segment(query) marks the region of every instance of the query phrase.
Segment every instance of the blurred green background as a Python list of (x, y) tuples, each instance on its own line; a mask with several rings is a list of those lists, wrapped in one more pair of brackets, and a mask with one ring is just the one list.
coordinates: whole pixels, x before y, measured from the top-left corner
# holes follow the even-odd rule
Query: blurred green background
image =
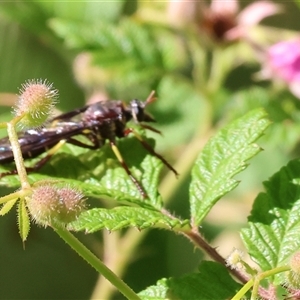
[[(241, 247), (237, 231), (246, 221), (254, 197), (262, 187), (261, 183), (291, 158), (299, 154), (299, 101), (285, 89), (274, 93), (268, 82), (253, 81), (253, 74), (260, 70), (260, 65), (251, 55), (227, 45), (219, 47), (216, 51), (220, 61), (229, 59), (228, 66), (219, 65), (224, 78), (209, 90), (207, 85), (205, 70), (210, 67), (214, 51), (195, 40), (195, 33), (167, 25), (168, 2), (123, 1), (108, 2), (64, 2), (24, 1), (0, 3), (0, 56), (1, 60), (0, 75), (0, 116), (2, 120), (8, 120), (14, 96), (27, 79), (47, 79), (59, 90), (60, 100), (58, 108), (65, 111), (80, 107), (90, 98), (100, 99), (107, 98), (129, 100), (133, 98), (145, 99), (152, 89), (156, 90), (159, 100), (149, 108), (156, 119), (158, 127), (163, 133), (162, 137), (154, 136), (157, 141), (157, 149), (175, 163), (195, 135), (201, 132), (205, 141), (208, 134), (234, 118), (257, 106), (264, 106), (275, 124), (262, 142), (265, 152), (256, 158), (244, 174), (238, 177), (242, 182), (239, 188), (212, 211), (203, 227), (205, 237), (217, 246), (227, 243), (219, 252), (229, 254), (231, 247)], [(32, 227), (29, 238), (23, 248), (18, 232), (15, 215), (10, 214), (0, 219), (0, 299), (86, 299), (90, 297), (98, 277), (96, 272), (72, 251), (49, 229)], [(125, 273), (124, 280), (136, 291), (142, 290), (162, 277), (179, 276), (196, 268), (202, 256), (187, 240), (170, 232), (154, 230), (150, 232), (140, 246)], [(279, 40), (300, 29), (299, 8), (295, 2), (284, 2), (285, 13), (267, 18), (261, 23), (265, 26), (283, 28), (276, 36)], [(168, 203), (168, 209), (185, 218), (189, 217), (188, 198), (188, 174)], [(79, 238), (101, 256), (103, 250), (97, 246), (102, 242), (101, 233), (93, 237), (78, 233)], [(240, 65), (231, 64), (240, 53), (244, 60)], [(246, 6), (252, 1), (241, 1), (241, 8)], [(8, 193), (4, 186), (0, 190), (3, 195)]]

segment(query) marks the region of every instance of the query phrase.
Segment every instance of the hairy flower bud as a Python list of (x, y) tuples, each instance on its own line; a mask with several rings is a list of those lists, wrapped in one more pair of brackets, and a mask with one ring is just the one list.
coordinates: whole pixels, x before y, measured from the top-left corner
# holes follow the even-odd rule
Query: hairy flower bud
[(289, 264), (291, 269), (290, 271), (286, 273), (286, 284), (287, 286), (292, 288), (299, 289), (300, 287), (300, 252), (296, 252), (291, 258)]
[(85, 207), (85, 199), (83, 195), (80, 191), (75, 188), (68, 186), (57, 190), (57, 192), (62, 200), (64, 204), (63, 210), (61, 212), (61, 220), (67, 223), (75, 220), (84, 209)]
[(242, 268), (242, 259), (244, 254), (243, 253), (241, 250), (234, 248), (230, 255), (228, 256), (226, 260), (226, 264), (229, 266), (233, 269), (238, 269)]
[(63, 208), (63, 204), (58, 193), (56, 188), (52, 185), (41, 185), (34, 189), (32, 194), (30, 198), (27, 202), (27, 206), (30, 212), (32, 217), (38, 224), (46, 226), (51, 225), (53, 220), (57, 219), (60, 213)]
[(41, 126), (47, 119), (51, 113), (54, 105), (56, 104), (58, 95), (58, 91), (52, 87), (54, 86), (46, 80), (30, 80), (23, 84), (21, 90), (20, 88), (20, 93), (15, 109), (14, 109), (16, 117), (24, 116), (19, 123), (28, 128), (37, 127)]
[(63, 226), (68, 223), (75, 220), (79, 215), (85, 208), (85, 200), (81, 192), (76, 189), (69, 186), (65, 187), (59, 187), (49, 184), (41, 185), (35, 188), (31, 196), (27, 201), (27, 206), (30, 212), (32, 217), (36, 223), (44, 226), (55, 225)]

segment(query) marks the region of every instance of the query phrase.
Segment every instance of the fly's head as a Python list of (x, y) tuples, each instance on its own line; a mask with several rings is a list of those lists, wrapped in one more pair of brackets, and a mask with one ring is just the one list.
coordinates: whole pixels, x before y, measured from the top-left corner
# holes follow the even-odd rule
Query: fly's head
[(136, 123), (143, 122), (155, 122), (155, 121), (151, 115), (146, 112), (145, 111), (146, 106), (154, 101), (155, 101), (154, 95), (154, 91), (152, 91), (145, 102), (135, 99), (131, 101), (128, 109), (129, 109), (132, 116), (132, 118)]

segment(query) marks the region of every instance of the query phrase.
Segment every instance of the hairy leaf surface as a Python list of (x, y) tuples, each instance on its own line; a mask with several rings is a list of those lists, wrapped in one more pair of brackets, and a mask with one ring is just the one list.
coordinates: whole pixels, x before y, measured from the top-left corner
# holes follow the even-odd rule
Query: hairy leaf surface
[(191, 202), (191, 214), (195, 225), (199, 225), (203, 219), (218, 200), (227, 193), (232, 190), (238, 185), (238, 181), (232, 178), (233, 176), (245, 169), (247, 165), (245, 162), (260, 152), (260, 147), (254, 143), (264, 132), (270, 123), (264, 110), (259, 109), (250, 112), (244, 116), (231, 123), (210, 139), (199, 156), (192, 171), (192, 181), (190, 186)]
[(298, 159), (290, 162), (287, 166), (282, 168), (279, 172), (275, 174), (264, 184), (266, 191), (259, 194), (255, 200), (251, 214), (249, 217), (248, 227), (243, 229), (241, 232), (242, 237), (252, 259), (259, 265), (262, 270), (266, 271), (278, 266), (285, 264), (292, 254), (300, 248), (300, 220), (299, 216), (300, 208), (300, 162)]
[(187, 299), (191, 300), (202, 299), (228, 299), (232, 297), (241, 286), (241, 285), (234, 281), (224, 266), (214, 262), (203, 261), (199, 268), (199, 272), (187, 275), (177, 278), (161, 279), (155, 286), (151, 286), (138, 294), (143, 300), (164, 299)]
[(118, 207), (111, 209), (95, 208), (81, 214), (77, 220), (69, 225), (69, 229), (79, 231), (83, 230), (90, 233), (103, 229), (106, 229), (110, 231), (119, 230), (128, 227), (135, 227), (140, 230), (151, 227), (170, 229), (181, 231), (187, 230), (190, 228), (189, 224), (189, 220), (182, 220), (170, 217), (158, 211), (143, 208), (133, 207)]

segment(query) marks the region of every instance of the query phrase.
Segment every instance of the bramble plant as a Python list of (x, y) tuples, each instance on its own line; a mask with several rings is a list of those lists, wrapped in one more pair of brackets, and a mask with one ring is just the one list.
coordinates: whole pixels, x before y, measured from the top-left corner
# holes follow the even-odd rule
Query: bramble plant
[[(7, 130), (8, 139), (0, 140), (0, 174), (11, 174), (1, 178), (1, 219), (17, 205), (17, 222), (22, 242), (26, 245), (26, 254), (31, 252), (29, 245), (38, 226), (46, 232), (52, 229), (78, 254), (100, 274), (92, 295), (93, 299), (190, 299), (277, 299), (296, 298), (300, 296), (300, 262), (299, 137), (300, 106), (299, 97), (299, 33), (258, 24), (265, 18), (281, 12), (284, 18), (288, 15), (279, 5), (268, 1), (256, 1), (240, 9), (238, 1), (211, 1), (211, 5), (204, 2), (174, 1), (163, 3), (124, 0), (110, 3), (75, 2), (71, 8), (63, 3), (26, 2), (0, 6), (5, 21), (19, 29), (10, 31), (11, 38), (5, 37), (3, 45), (13, 47), (27, 70), (18, 78), (55, 78), (53, 84), (46, 80), (30, 80), (23, 84), (14, 108), (13, 118), (0, 114), (2, 131)], [(83, 92), (88, 101), (143, 98), (152, 90), (156, 91), (158, 100), (146, 108), (158, 123), (153, 126), (162, 132), (161, 136), (129, 121), (128, 128), (134, 127), (137, 134), (118, 139), (116, 144), (134, 177), (142, 186), (147, 197), (143, 197), (115, 156), (108, 142), (93, 151), (62, 142), (38, 157), (26, 160), (21, 131), (50, 128), (54, 105), (70, 112), (83, 105)], [(53, 298), (87, 298), (91, 288), (82, 289), (87, 274), (79, 270), (80, 283), (65, 284), (69, 291), (48, 295)], [(179, 174), (178, 178), (166, 170), (161, 161), (143, 148), (136, 136), (143, 139), (165, 157)], [(15, 165), (1, 164), (7, 145), (11, 145)], [(26, 172), (49, 153), (53, 156), (40, 170)], [(22, 277), (22, 271), (14, 284), (39, 286), (38, 281)], [(31, 290), (21, 295), (0, 291), (2, 298), (34, 297)], [(78, 266), (75, 260), (67, 260), (70, 279)], [(32, 49), (24, 46), (36, 38), (36, 58), (32, 59)], [(29, 33), (27, 42), (21, 47), (13, 44), (24, 36)], [(10, 78), (5, 84), (13, 90), (20, 83)], [(59, 257), (55, 273), (64, 271)], [(142, 258), (153, 256), (154, 260), (141, 263)], [(69, 78), (72, 69), (78, 85)], [(54, 66), (64, 66), (55, 70), (50, 67), (50, 56)], [(240, 239), (230, 237), (231, 232), (240, 235)], [(75, 121), (81, 122), (79, 113)], [(0, 93), (0, 103), (5, 103)], [(196, 259), (194, 253), (202, 255)], [(41, 252), (46, 264), (45, 254)]]
[[(122, 171), (113, 172), (110, 178), (104, 178), (96, 185), (88, 180), (84, 182), (72, 180), (72, 184), (93, 195), (106, 195), (114, 199), (135, 203), (135, 207), (128, 205), (118, 206), (109, 209), (103, 208), (92, 208), (84, 211), (85, 207), (82, 194), (74, 188), (63, 184), (66, 180), (61, 179), (52, 181), (48, 178), (35, 176), (35, 181), (31, 186), (29, 182), (22, 158), (21, 149), (16, 138), (15, 126), (25, 118), (27, 127), (32, 122), (33, 126), (41, 126), (40, 115), (49, 115), (49, 100), (48, 95), (56, 96), (57, 92), (51, 91), (51, 87), (45, 83), (32, 81), (26, 84), (24, 90), (20, 96), (23, 109), (16, 107), (16, 117), (6, 124), (8, 133), (15, 159), (17, 171), (20, 177), (21, 189), (0, 199), (4, 205), (0, 211), (1, 215), (6, 214), (18, 200), (18, 221), (20, 234), (23, 241), (27, 239), (29, 228), (29, 216), (39, 225), (52, 227), (67, 243), (122, 292), (129, 299), (147, 299), (154, 294), (159, 298), (165, 298), (169, 292), (169, 281), (160, 282), (158, 287), (151, 287), (137, 295), (120, 280), (119, 281), (87, 250), (80, 243), (76, 238), (70, 235), (69, 230), (92, 232), (106, 228), (110, 231), (122, 229), (128, 227), (135, 227), (140, 230), (148, 228), (163, 228), (183, 235), (192, 241), (194, 245), (207, 253), (217, 264), (211, 263), (211, 272), (215, 272), (223, 265), (224, 278), (226, 285), (217, 290), (205, 291), (205, 297), (214, 298), (228, 298), (239, 288), (239, 284), (229, 277), (230, 273), (237, 278), (240, 282), (245, 284), (233, 298), (240, 299), (253, 286), (252, 300), (258, 296), (260, 281), (265, 278), (283, 272), (292, 270), (296, 275), (288, 275), (286, 280), (290, 279), (292, 287), (299, 272), (297, 268), (286, 265), (271, 268), (266, 272), (259, 272), (252, 268), (246, 263), (238, 252), (234, 252), (226, 259), (219, 255), (217, 251), (205, 241), (198, 230), (203, 220), (218, 200), (237, 186), (238, 182), (232, 177), (246, 168), (247, 161), (260, 152), (260, 148), (255, 142), (265, 131), (270, 123), (262, 109), (255, 110), (236, 120), (221, 130), (206, 144), (198, 157), (192, 170), (192, 179), (190, 185), (190, 207), (191, 215), (190, 219), (184, 220), (173, 215), (165, 209), (157, 188), (158, 177), (161, 164), (157, 158), (146, 155), (141, 164), (145, 171), (141, 176), (141, 181), (145, 187), (148, 197), (144, 199), (137, 194), (132, 183), (124, 178), (120, 179)], [(245, 242), (250, 245), (254, 240), (249, 238), (256, 234), (255, 244), (259, 242), (259, 237), (265, 229), (263, 242), (268, 234), (274, 234), (271, 224), (265, 228), (256, 224), (255, 231), (251, 232), (251, 227), (243, 232)], [(196, 281), (199, 288), (209, 282), (204, 282), (201, 272), (177, 280), (179, 286), (187, 284), (191, 281)], [(183, 298), (202, 296), (200, 291), (187, 291), (183, 289), (176, 292), (176, 286), (173, 292)], [(291, 244), (288, 252), (289, 257), (297, 248), (299, 243), (295, 242), (294, 248)], [(269, 292), (260, 287), (260, 295), (267, 296)], [(33, 106), (39, 104), (37, 112)], [(24, 101), (24, 94), (29, 97)], [(260, 251), (257, 255), (259, 261)], [(45, 99), (46, 105), (42, 105)], [(227, 266), (227, 276), (225, 271)]]

